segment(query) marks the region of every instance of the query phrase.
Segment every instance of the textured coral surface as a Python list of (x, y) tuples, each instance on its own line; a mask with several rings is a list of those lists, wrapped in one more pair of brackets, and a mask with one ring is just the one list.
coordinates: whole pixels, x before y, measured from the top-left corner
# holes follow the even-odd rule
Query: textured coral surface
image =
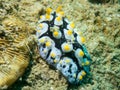
[[(43, 60), (39, 57), (39, 53), (36, 47), (32, 49), (28, 44), (28, 47), (23, 48), (24, 44), (22, 48), (18, 48), (21, 50), (17, 53), (23, 52), (23, 50), (26, 51), (28, 58), (26, 57), (25, 56), (26, 60), (29, 59), (29, 64), (25, 72), (13, 85), (8, 88), (8, 90), (119, 90), (120, 86), (120, 27), (120, 19), (119, 21), (120, 15), (120, 7), (117, 3), (113, 4), (106, 3), (102, 4), (90, 3), (86, 0), (0, 0), (0, 38), (10, 41), (8, 45), (6, 41), (0, 41), (0, 55), (2, 52), (3, 48), (11, 47), (12, 46), (13, 47), (19, 44), (13, 43), (15, 42), (11, 40), (18, 40), (18, 42), (20, 42), (24, 40), (30, 36), (35, 34), (35, 31), (36, 25), (40, 15), (45, 13), (45, 10), (47, 7), (56, 8), (61, 5), (63, 6), (63, 11), (64, 9), (65, 15), (69, 20), (75, 22), (76, 28), (81, 31), (82, 31), (86, 39), (86, 43), (85, 43), (93, 61), (92, 62), (91, 68), (92, 76), (90, 81), (86, 83), (79, 86), (74, 86), (68, 85), (67, 81), (66, 80), (58, 71), (51, 67)], [(0, 59), (0, 66), (5, 62)], [(32, 50), (29, 50), (29, 46), (30, 48)], [(5, 56), (9, 55), (7, 54), (7, 52)], [(23, 31), (21, 30), (25, 30), (25, 32)], [(30, 54), (27, 53), (29, 52)]]

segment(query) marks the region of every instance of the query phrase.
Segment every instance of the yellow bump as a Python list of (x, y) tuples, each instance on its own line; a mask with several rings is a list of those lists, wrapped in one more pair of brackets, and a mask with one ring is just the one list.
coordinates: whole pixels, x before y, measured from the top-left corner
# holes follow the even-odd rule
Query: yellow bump
[(54, 34), (53, 35), (57, 37), (58, 36), (58, 32), (56, 31), (52, 33)]
[(39, 27), (42, 28), (43, 28), (43, 24), (39, 24)]
[(47, 47), (50, 47), (51, 46), (51, 42), (47, 41), (46, 44)]
[(72, 35), (72, 30), (68, 30), (67, 33), (68, 35)]
[(45, 41), (45, 39), (43, 38), (39, 40), (40, 43), (44, 43)]
[(55, 59), (54, 62), (55, 63), (58, 61)]
[(81, 37), (81, 42), (84, 43), (85, 42), (85, 38), (83, 37)]
[(59, 6), (56, 10), (57, 13), (61, 11), (62, 10), (62, 6)]
[(58, 63), (62, 64), (62, 60)]
[(51, 57), (55, 58), (56, 54), (52, 52), (51, 55)]
[(44, 16), (40, 16), (40, 19), (44, 18), (42, 17)]
[(91, 62), (87, 61), (86, 60), (85, 65), (89, 65), (90, 63)]
[(75, 26), (76, 25), (72, 22), (70, 25), (71, 28), (74, 28)]
[(55, 18), (57, 19), (55, 20), (60, 21), (61, 19), (61, 17), (59, 16)]
[(69, 51), (70, 49), (69, 45), (67, 43), (64, 47), (65, 52), (66, 51)]
[(64, 61), (67, 63), (70, 63), (70, 60), (68, 59)]
[(82, 76), (85, 76), (86, 74), (86, 72), (84, 71), (82, 71)]
[(84, 52), (82, 50), (79, 52), (79, 56), (83, 56), (82, 57), (84, 56)]
[(82, 63), (82, 67), (83, 66), (86, 64)]
[(81, 81), (83, 77), (81, 76), (79, 78)]
[(52, 10), (51, 8), (47, 8), (46, 11), (47, 14), (49, 14), (53, 11)]
[(36, 31), (40, 33), (42, 31), (38, 30)]
[(64, 16), (64, 12), (62, 11), (61, 11), (58, 13), (62, 16)]
[(50, 19), (50, 15), (46, 14), (46, 19), (50, 20), (48, 19)]

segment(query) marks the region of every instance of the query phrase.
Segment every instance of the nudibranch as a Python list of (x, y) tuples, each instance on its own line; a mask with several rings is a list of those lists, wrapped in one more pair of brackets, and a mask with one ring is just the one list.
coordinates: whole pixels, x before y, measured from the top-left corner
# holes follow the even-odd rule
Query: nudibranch
[(37, 24), (36, 33), (37, 38), (38, 42), (38, 46), (40, 54), (41, 57), (50, 65), (51, 65), (60, 71), (70, 84), (81, 84), (84, 80), (85, 76), (89, 74), (90, 70), (91, 59), (89, 54), (84, 44), (85, 42), (85, 38), (76, 31), (75, 30), (75, 26), (74, 22), (70, 22), (64, 15), (64, 13), (61, 9), (63, 8), (60, 6), (54, 12), (51, 8), (47, 8), (46, 10), (46, 14), (40, 16), (40, 19)]

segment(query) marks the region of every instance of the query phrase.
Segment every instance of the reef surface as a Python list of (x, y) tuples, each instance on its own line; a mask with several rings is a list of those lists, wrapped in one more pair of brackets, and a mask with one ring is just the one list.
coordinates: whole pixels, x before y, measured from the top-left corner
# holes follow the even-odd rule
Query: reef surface
[[(56, 70), (48, 65), (45, 61), (40, 58), (37, 46), (34, 45), (34, 48), (31, 47), (30, 51), (30, 54), (27, 54), (29, 59), (29, 64), (25, 72), (13, 85), (8, 88), (8, 90), (119, 90), (120, 86), (120, 19), (119, 21), (120, 15), (120, 5), (117, 3), (111, 4), (113, 3), (105, 3), (101, 4), (91, 3), (86, 0), (33, 0), (0, 0), (0, 38), (6, 38), (6, 36), (8, 40), (13, 40), (20, 34), (26, 33), (28, 36), (35, 35), (35, 33), (36, 25), (40, 15), (45, 13), (45, 10), (47, 7), (56, 8), (61, 5), (62, 5), (65, 15), (69, 20), (74, 22), (78, 31), (82, 31), (84, 36), (86, 40), (85, 44), (90, 54), (92, 59), (91, 70), (91, 76), (89, 82), (83, 83), (82, 85), (76, 86), (69, 85), (63, 75), (61, 74)], [(0, 47), (0, 54), (3, 48), (11, 47), (14, 43), (10, 43), (5, 46)], [(1, 66), (2, 60), (0, 63), (0, 68)], [(24, 40), (27, 37), (23, 37)], [(10, 32), (6, 30), (10, 30), (11, 34)], [(7, 22), (9, 21), (10, 23)]]

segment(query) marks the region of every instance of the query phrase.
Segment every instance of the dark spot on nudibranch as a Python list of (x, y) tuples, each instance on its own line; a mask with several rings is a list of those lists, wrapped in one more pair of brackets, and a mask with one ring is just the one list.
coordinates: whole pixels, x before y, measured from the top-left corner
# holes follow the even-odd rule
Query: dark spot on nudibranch
[(49, 57), (51, 50), (51, 48), (48, 52), (47, 56), (45, 57), (48, 58)]
[(67, 67), (65, 66), (67, 65), (63, 65), (63, 68)]

